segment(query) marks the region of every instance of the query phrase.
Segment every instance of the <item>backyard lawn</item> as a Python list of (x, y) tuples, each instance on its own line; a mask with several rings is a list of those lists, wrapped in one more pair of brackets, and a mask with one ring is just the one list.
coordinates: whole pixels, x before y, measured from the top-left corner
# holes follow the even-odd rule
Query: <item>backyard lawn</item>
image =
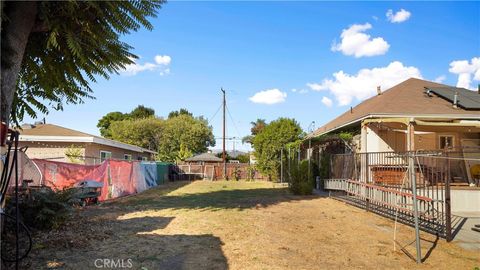
[[(272, 269), (405, 268), (417, 267), (416, 263), (400, 251), (393, 251), (393, 222), (389, 220), (329, 198), (314, 196), (291, 196), (286, 189), (267, 182), (217, 182), (198, 181), (194, 182), (177, 182), (149, 190), (143, 193), (79, 210), (74, 220), (61, 230), (35, 236), (34, 249), (22, 268), (93, 269), (105, 260), (123, 260), (124, 266), (131, 262), (133, 269)], [(435, 243), (433, 235), (423, 234), (423, 254), (429, 255), (425, 263), (418, 268), (433, 269), (474, 269), (480, 265), (479, 254), (472, 251), (466, 251), (452, 243), (447, 243), (441, 239)], [(397, 238), (404, 244), (412, 243), (407, 249), (414, 254), (414, 235), (411, 228), (399, 225)], [(431, 245), (436, 245), (434, 249), (427, 253)]]

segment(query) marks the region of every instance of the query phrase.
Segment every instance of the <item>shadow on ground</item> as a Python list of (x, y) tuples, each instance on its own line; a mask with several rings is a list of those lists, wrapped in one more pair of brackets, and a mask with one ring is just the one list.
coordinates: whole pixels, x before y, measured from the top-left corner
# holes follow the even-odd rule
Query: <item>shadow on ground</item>
[[(121, 220), (117, 220), (104, 224), (99, 224), (88, 229), (95, 230), (97, 235), (109, 235), (105, 238), (91, 239), (88, 248), (72, 248), (62, 249), (57, 246), (47, 246), (41, 249), (34, 250), (29, 259), (24, 261), (21, 269), (81, 269), (112, 268), (118, 268), (119, 264), (125, 266), (131, 265), (130, 269), (228, 269), (228, 264), (221, 248), (223, 244), (219, 238), (210, 234), (200, 235), (161, 235), (149, 233), (156, 230), (165, 228), (175, 217), (143, 217)], [(82, 237), (85, 233), (79, 232), (78, 237)]]

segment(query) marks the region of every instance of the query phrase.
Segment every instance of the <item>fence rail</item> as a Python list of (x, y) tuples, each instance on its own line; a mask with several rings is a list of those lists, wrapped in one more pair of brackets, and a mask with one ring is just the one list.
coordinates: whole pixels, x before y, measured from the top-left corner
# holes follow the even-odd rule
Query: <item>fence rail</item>
[[(401, 222), (408, 224), (413, 224), (414, 214), (413, 192), (416, 192), (420, 229), (437, 234), (450, 240), (452, 235), (450, 205), (450, 184), (455, 179), (469, 184), (468, 172), (465, 163), (458, 162), (461, 153), (434, 151), (425, 151), (421, 152), (406, 152), (402, 153), (390, 152), (366, 153), (332, 155), (330, 162), (330, 179), (323, 179), (323, 189), (334, 191), (333, 196), (376, 213), (392, 218), (397, 218)], [(448, 157), (455, 156), (454, 162)], [(415, 176), (416, 182), (412, 181)]]

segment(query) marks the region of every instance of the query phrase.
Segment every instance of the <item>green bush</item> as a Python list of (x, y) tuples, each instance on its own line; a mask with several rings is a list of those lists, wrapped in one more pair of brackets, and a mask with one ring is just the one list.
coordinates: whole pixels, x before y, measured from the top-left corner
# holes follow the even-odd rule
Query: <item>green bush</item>
[(308, 160), (304, 160), (299, 163), (292, 164), (288, 173), (289, 187), (292, 193), (296, 195), (307, 195), (311, 194), (314, 187), (314, 180), (315, 176), (314, 172), (315, 164), (312, 162), (310, 165), (310, 173), (309, 168)]
[[(72, 189), (58, 191), (54, 191), (48, 188), (44, 188), (37, 190), (31, 190), (29, 195), (22, 198), (22, 199), (19, 203), (19, 208), (22, 220), (28, 227), (43, 230), (47, 230), (60, 227), (70, 216), (73, 208), (72, 205), (75, 203), (73, 198), (74, 190)], [(9, 201), (9, 212), (14, 213), (13, 203), (14, 205), (14, 199)]]

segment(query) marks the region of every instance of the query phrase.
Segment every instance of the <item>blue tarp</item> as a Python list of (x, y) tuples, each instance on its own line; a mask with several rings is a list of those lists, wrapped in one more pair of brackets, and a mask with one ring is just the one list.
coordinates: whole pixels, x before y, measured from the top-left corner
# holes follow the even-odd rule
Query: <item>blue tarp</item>
[(152, 187), (157, 186), (157, 166), (155, 162), (141, 162), (140, 167), (141, 165), (141, 171), (144, 176), (147, 187), (148, 188)]

